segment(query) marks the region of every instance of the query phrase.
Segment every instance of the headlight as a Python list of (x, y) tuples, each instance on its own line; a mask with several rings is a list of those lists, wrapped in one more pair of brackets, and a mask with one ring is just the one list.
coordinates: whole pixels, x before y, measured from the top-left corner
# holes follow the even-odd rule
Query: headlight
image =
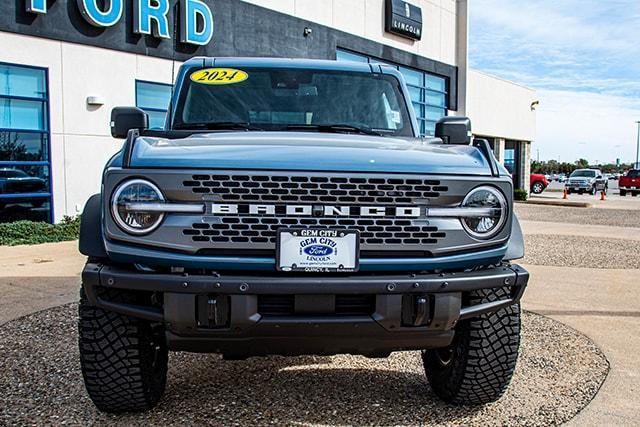
[(469, 209), (470, 215), (466, 215), (461, 218), (462, 225), (469, 234), (478, 239), (488, 239), (496, 235), (502, 228), (508, 216), (508, 205), (505, 197), (498, 189), (487, 186), (481, 186), (471, 191), (465, 198), (462, 204), (463, 208), (477, 208), (477, 211)]
[(164, 212), (148, 212), (132, 209), (132, 204), (141, 203), (159, 203), (164, 202), (164, 198), (160, 190), (153, 184), (145, 180), (139, 179), (127, 181), (117, 187), (112, 198), (111, 207), (112, 215), (118, 226), (129, 233), (139, 235), (149, 233), (159, 226), (164, 216)]

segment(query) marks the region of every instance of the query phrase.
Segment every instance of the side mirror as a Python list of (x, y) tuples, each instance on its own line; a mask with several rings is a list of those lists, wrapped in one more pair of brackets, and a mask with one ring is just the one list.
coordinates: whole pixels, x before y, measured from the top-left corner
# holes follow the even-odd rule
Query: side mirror
[(126, 139), (130, 129), (147, 129), (149, 125), (149, 119), (147, 114), (141, 109), (134, 107), (115, 107), (111, 113), (111, 121), (110, 126), (111, 130), (111, 134), (114, 138), (121, 139)]
[(436, 123), (435, 132), (435, 136), (442, 139), (445, 144), (454, 144), (467, 145), (471, 144), (472, 133), (471, 130), (471, 122), (469, 118), (465, 117), (459, 117), (451, 116), (449, 117), (445, 117), (441, 119)]

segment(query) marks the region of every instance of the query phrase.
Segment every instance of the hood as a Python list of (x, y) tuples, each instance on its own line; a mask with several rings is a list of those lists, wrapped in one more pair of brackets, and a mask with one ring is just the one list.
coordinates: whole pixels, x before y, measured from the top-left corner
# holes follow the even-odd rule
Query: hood
[(595, 180), (595, 177), (571, 177), (567, 180), (570, 182), (588, 182), (592, 180)]
[(433, 144), (421, 139), (409, 139), (354, 135), (300, 132), (242, 132), (199, 133), (183, 139), (169, 139), (143, 136), (136, 140), (130, 162), (132, 168), (193, 168), (216, 169), (279, 170), (302, 170), (346, 172), (376, 172), (475, 175), (490, 175), (490, 165), (478, 149), (470, 146), (464, 146)]

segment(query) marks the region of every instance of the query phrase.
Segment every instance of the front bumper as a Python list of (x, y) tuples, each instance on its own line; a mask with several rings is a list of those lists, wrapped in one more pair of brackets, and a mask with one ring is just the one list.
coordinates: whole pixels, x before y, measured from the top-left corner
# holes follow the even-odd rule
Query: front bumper
[[(351, 276), (255, 275), (189, 275), (145, 273), (115, 266), (88, 263), (83, 272), (83, 286), (90, 303), (107, 310), (164, 324), (169, 348), (173, 350), (221, 353), (228, 357), (245, 357), (255, 355), (278, 354), (286, 355), (351, 353), (374, 356), (385, 355), (392, 351), (436, 348), (448, 345), (453, 337), (453, 329), (458, 321), (496, 311), (519, 302), (528, 282), (529, 273), (520, 266), (508, 265), (479, 271), (454, 273), (391, 275), (359, 274)], [(101, 297), (103, 287), (156, 293), (156, 304), (134, 305), (110, 301)], [(469, 307), (465, 296), (469, 291), (505, 287), (511, 289), (508, 298)], [(372, 310), (356, 314), (341, 314), (335, 307), (335, 302), (342, 297), (357, 297), (370, 296)], [(294, 311), (278, 314), (265, 314), (261, 300), (279, 297), (292, 297)], [(214, 325), (203, 323), (204, 312), (212, 308), (205, 304), (224, 300), (223, 321), (216, 313)], [(419, 324), (408, 323), (407, 307), (414, 307), (418, 299), (424, 310)]]
[(590, 189), (594, 186), (593, 185), (587, 182), (580, 182), (576, 183), (566, 183), (565, 186), (568, 189), (585, 190)]

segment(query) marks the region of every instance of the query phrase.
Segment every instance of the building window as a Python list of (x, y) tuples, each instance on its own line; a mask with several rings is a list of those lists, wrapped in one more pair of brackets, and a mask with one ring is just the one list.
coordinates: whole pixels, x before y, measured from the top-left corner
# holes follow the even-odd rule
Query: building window
[(163, 129), (164, 127), (172, 90), (172, 86), (168, 84), (141, 81), (136, 80), (136, 106), (145, 111), (149, 116), (149, 125), (151, 129)]
[(433, 136), (435, 133), (435, 124), (441, 118), (447, 115), (448, 100), (447, 91), (447, 78), (431, 74), (422, 71), (401, 66), (374, 58), (339, 49), (337, 52), (337, 60), (371, 63), (380, 63), (392, 66), (399, 70), (403, 75), (406, 80), (411, 99), (418, 121), (419, 128), (421, 136)]
[(522, 164), (520, 162), (521, 148), (521, 144), (515, 141), (507, 140), (505, 143), (504, 159), (503, 163), (505, 167), (509, 172), (511, 174), (515, 189), (516, 188), (520, 188), (520, 178), (523, 172), (522, 168)]
[(45, 221), (52, 222), (52, 208), (50, 148), (49, 120), (48, 83), (47, 70), (43, 68), (0, 63), (0, 222), (10, 222), (20, 220)]

